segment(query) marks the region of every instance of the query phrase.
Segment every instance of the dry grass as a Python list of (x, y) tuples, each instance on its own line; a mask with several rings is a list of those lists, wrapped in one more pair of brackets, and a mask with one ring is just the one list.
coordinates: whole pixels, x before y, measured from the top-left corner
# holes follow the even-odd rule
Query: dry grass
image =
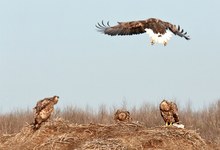
[(28, 149), (41, 150), (47, 150), (51, 149), (56, 150), (70, 150), (74, 149), (79, 150), (83, 150), (87, 149), (92, 150), (97, 150), (104, 149), (102, 150), (113, 149), (121, 150), (136, 149), (140, 150), (147, 149), (163, 149), (167, 150), (174, 149), (186, 150), (184, 149), (193, 150), (205, 150), (208, 148), (205, 142), (195, 131), (191, 130), (184, 129), (180, 129), (173, 127), (162, 127), (147, 128), (143, 125), (136, 123), (120, 123), (107, 125), (105, 124), (86, 124), (82, 125), (72, 124), (61, 119), (56, 120), (47, 122), (38, 130), (34, 132), (30, 126), (26, 126), (18, 133), (11, 137), (3, 136), (7, 140), (1, 140), (0, 149), (8, 149), (15, 150), (20, 149), (24, 150)]
[(5, 114), (0, 114), (0, 135), (3, 134), (9, 134), (16, 133), (21, 130), (21, 129), (23, 126), (31, 121), (32, 121), (33, 117), (33, 112), (29, 110), (15, 110), (15, 111)]
[[(198, 132), (210, 147), (210, 148), (217, 149), (220, 147), (220, 100), (213, 104), (208, 107), (201, 110), (195, 111), (190, 108), (190, 104), (186, 109), (180, 109), (180, 118), (181, 122), (185, 125), (186, 129), (190, 129), (189, 133), (193, 130), (194, 131)], [(69, 133), (68, 130), (70, 130), (69, 126), (71, 126), (71, 132), (73, 132), (72, 128), (74, 124), (76, 128), (83, 125), (79, 124), (97, 124), (97, 127), (93, 127), (98, 129), (98, 124), (105, 124), (105, 128), (111, 128), (114, 122), (113, 117), (114, 113), (118, 108), (107, 109), (105, 105), (101, 105), (97, 111), (95, 111), (91, 108), (81, 109), (73, 106), (69, 106), (61, 110), (62, 109), (57, 108), (55, 114), (52, 116), (55, 118), (60, 117), (64, 120), (68, 121), (68, 123), (64, 122), (47, 122), (45, 128), (53, 128), (54, 124), (60, 123), (63, 124), (57, 127), (56, 126), (56, 130), (60, 127), (59, 131), (64, 130), (63, 133)], [(32, 131), (28, 127), (27, 123), (31, 123), (33, 120), (33, 114), (32, 110), (18, 110), (5, 114), (0, 114), (0, 135), (3, 135), (0, 140), (1, 143), (7, 143), (7, 141), (16, 137), (20, 140), (25, 139), (26, 136), (30, 136), (33, 138), (37, 138), (31, 135)], [(133, 121), (148, 128), (152, 128), (159, 129), (155, 126), (160, 126), (164, 124), (157, 106), (153, 106), (148, 104), (145, 104), (138, 108), (134, 107), (129, 110), (131, 114)], [(48, 137), (45, 135), (47, 138), (59, 141), (61, 140), (68, 141), (76, 142), (78, 137), (74, 137), (74, 141), (68, 134), (54, 133), (60, 136), (53, 135), (53, 137)], [(118, 143), (119, 141), (123, 143), (123, 139), (113, 138), (115, 139), (108, 139), (108, 141), (100, 141), (100, 139), (91, 141), (87, 144), (88, 147), (92, 147), (91, 143), (100, 143), (100, 145), (108, 145), (114, 143)], [(39, 131), (33, 134), (44, 134), (48, 131)], [(24, 136), (20, 139), (18, 137), (22, 134)], [(119, 148), (124, 145), (119, 145), (118, 144)], [(127, 108), (124, 104), (123, 108)], [(49, 133), (53, 131), (48, 130)], [(48, 145), (44, 143), (43, 146)], [(41, 143), (39, 146), (43, 144)], [(36, 146), (37, 142), (36, 145), (31, 145)]]

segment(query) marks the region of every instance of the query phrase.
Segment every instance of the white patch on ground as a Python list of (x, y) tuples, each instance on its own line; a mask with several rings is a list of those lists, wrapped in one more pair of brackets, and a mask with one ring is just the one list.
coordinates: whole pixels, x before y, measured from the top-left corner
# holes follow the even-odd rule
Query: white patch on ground
[(168, 30), (167, 29), (165, 34), (159, 34), (161, 33), (156, 34), (152, 31), (154, 30), (149, 29), (145, 29), (147, 33), (151, 39), (154, 43), (159, 43), (164, 44), (168, 42), (172, 36), (173, 33), (170, 31)]
[(184, 126), (183, 124), (179, 124), (175, 123), (172, 125), (178, 128), (182, 128), (183, 130)]

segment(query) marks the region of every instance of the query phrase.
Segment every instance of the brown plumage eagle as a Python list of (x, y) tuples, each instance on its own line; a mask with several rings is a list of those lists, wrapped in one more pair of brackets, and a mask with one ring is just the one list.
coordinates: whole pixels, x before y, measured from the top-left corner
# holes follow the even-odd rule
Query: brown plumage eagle
[(132, 119), (130, 115), (130, 112), (126, 110), (122, 110), (118, 109), (115, 113), (114, 116), (114, 120), (117, 122), (130, 122)]
[(43, 99), (38, 101), (35, 107), (34, 108), (35, 112), (34, 117), (33, 128), (35, 129), (39, 129), (41, 124), (49, 119), (51, 115), (54, 110), (54, 105), (57, 104), (59, 97), (60, 96), (54, 96), (52, 97), (45, 98)]
[(172, 24), (168, 22), (163, 21), (159, 19), (154, 18), (150, 18), (150, 19), (136, 21), (124, 22), (118, 22), (118, 25), (112, 26), (109, 25), (109, 23), (108, 21), (106, 25), (102, 20), (102, 23), (98, 23), (96, 26), (99, 32), (109, 35), (113, 36), (120, 35), (122, 36), (127, 35), (141, 34), (146, 32), (149, 36), (151, 40), (151, 44), (160, 43), (166, 46), (168, 42), (172, 36), (172, 34), (177, 35), (181, 37), (183, 37), (187, 40), (190, 40), (190, 38), (185, 31), (179, 27), (181, 26), (177, 26)]
[(177, 105), (173, 102), (170, 102), (166, 100), (163, 100), (160, 104), (159, 109), (160, 107), (160, 112), (162, 117), (165, 122), (166, 126), (168, 125), (172, 125), (174, 123), (179, 123), (179, 118)]

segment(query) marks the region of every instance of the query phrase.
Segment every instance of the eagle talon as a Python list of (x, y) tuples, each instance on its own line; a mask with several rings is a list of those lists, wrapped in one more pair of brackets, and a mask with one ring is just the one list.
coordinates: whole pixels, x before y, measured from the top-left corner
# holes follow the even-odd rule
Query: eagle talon
[(153, 40), (151, 40), (151, 45), (154, 45), (155, 43), (155, 41)]
[(165, 47), (167, 44), (167, 42), (162, 43), (164, 44)]
[(167, 122), (166, 121), (165, 126), (173, 126), (173, 123), (171, 122)]

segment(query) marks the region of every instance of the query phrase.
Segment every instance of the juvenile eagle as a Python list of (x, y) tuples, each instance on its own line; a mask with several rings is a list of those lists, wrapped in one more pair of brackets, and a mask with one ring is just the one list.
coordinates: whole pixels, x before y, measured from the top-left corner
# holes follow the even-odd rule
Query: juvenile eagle
[(119, 109), (115, 112), (114, 116), (114, 120), (117, 122), (121, 121), (126, 122), (127, 122), (131, 121), (130, 112), (125, 110), (119, 110)]
[(168, 125), (172, 125), (174, 123), (179, 123), (178, 109), (176, 104), (173, 102), (168, 102), (167, 100), (163, 100), (160, 104), (160, 107), (159, 105), (161, 116), (162, 116), (164, 121), (165, 121), (166, 126)]
[(34, 124), (33, 122), (34, 129), (36, 129), (40, 128), (41, 123), (47, 121), (47, 119), (49, 119), (51, 115), (54, 110), (54, 105), (57, 104), (59, 97), (60, 96), (55, 96), (51, 97), (42, 99), (44, 100), (39, 100), (34, 108), (35, 112), (34, 117)]
[(106, 26), (103, 21), (102, 21), (101, 25), (99, 22), (96, 26), (99, 32), (109, 35), (113, 36), (120, 35), (126, 35), (141, 34), (146, 32), (149, 36), (151, 40), (151, 44), (159, 43), (164, 44), (165, 47), (172, 36), (172, 34), (177, 35), (181, 37), (183, 37), (187, 40), (190, 40), (190, 38), (187, 34), (183, 29), (181, 31), (180, 26), (178, 26), (174, 25), (168, 22), (163, 21), (159, 19), (154, 18), (150, 18), (150, 19), (136, 21), (124, 22), (118, 22), (118, 25), (112, 26), (109, 25), (109, 23), (108, 21)]

